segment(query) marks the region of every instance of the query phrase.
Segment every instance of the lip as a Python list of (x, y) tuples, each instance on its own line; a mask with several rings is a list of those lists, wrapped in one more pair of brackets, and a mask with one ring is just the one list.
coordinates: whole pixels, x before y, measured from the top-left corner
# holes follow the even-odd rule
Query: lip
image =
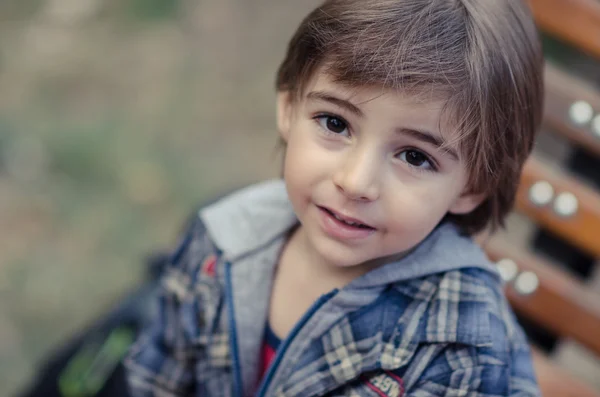
[[(357, 218), (351, 217), (340, 214), (340, 213), (323, 206), (317, 206), (319, 216), (320, 226), (326, 234), (338, 240), (358, 240), (367, 238), (374, 233), (377, 229)], [(359, 223), (369, 228), (362, 228), (349, 225), (337, 219), (332, 213), (338, 216), (342, 219), (349, 222)]]
[(358, 218), (351, 217), (343, 214), (328, 207), (324, 206), (317, 206), (321, 209), (323, 209), (332, 213), (347, 222), (358, 223), (373, 229), (377, 229), (375, 227), (362, 220)]

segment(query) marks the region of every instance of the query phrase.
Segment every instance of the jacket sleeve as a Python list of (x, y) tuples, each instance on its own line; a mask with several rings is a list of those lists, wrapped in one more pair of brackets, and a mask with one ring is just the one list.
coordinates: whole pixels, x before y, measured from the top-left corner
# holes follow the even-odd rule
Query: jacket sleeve
[(143, 331), (128, 353), (124, 361), (129, 389), (133, 397), (186, 397), (194, 395), (195, 374), (195, 362), (194, 351), (185, 330), (185, 313), (181, 309), (185, 302), (193, 299), (192, 286), (193, 270), (202, 258), (202, 252), (198, 252), (199, 241), (205, 237), (204, 229), (199, 219), (186, 232), (182, 242), (171, 258), (161, 277), (157, 303), (157, 311), (148, 328)]

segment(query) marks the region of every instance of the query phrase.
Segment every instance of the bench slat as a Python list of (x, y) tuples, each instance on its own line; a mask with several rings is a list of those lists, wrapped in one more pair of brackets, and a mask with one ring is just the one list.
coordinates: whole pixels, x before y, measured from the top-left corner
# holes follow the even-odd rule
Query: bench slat
[(535, 292), (529, 295), (521, 295), (512, 286), (507, 286), (506, 294), (513, 308), (518, 312), (523, 314), (563, 337), (569, 337), (588, 347), (600, 357), (600, 339), (598, 335), (600, 328), (600, 295), (592, 291), (573, 276), (542, 259), (508, 244), (502, 237), (497, 235), (488, 239), (481, 244), (492, 261), (497, 261), (507, 258), (513, 260), (517, 265), (520, 271), (529, 271), (535, 273), (539, 281), (539, 285)]
[[(558, 170), (551, 169), (535, 157), (531, 157), (525, 165), (516, 199), (516, 209), (525, 214), (537, 223), (581, 249), (595, 257), (600, 259), (600, 194), (591, 188)], [(547, 182), (552, 186), (554, 193), (554, 198), (563, 193), (572, 193), (577, 199), (577, 210), (575, 214), (567, 217), (558, 215), (554, 209), (557, 201), (553, 200), (546, 205), (540, 206), (533, 203), (530, 198), (531, 189), (534, 184), (541, 181)]]
[(600, 392), (595, 391), (576, 378), (569, 374), (564, 370), (556, 365), (547, 357), (537, 349), (532, 349), (534, 366), (539, 385), (541, 390), (542, 396), (547, 397), (600, 397)]
[(530, 0), (531, 5), (535, 19), (539, 27), (544, 31), (576, 46), (585, 52), (600, 58), (600, 3), (596, 0)]
[(559, 133), (578, 145), (587, 149), (600, 157), (600, 135), (593, 129), (591, 121), (580, 125), (571, 120), (569, 113), (572, 105), (580, 101), (584, 101), (592, 107), (594, 117), (600, 116), (600, 94), (594, 90), (586, 83), (570, 75), (547, 63), (545, 70), (545, 83), (546, 89), (544, 115), (544, 125)]

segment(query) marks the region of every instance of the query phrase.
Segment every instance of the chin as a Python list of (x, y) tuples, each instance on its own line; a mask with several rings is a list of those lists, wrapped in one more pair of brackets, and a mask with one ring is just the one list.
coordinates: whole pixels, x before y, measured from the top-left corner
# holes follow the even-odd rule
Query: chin
[(349, 268), (354, 267), (364, 262), (364, 261), (360, 260), (358, 261), (354, 256), (352, 259), (340, 256), (338, 257), (329, 256), (331, 257), (327, 257), (328, 262), (333, 266), (337, 268)]
[(322, 240), (316, 247), (322, 257), (333, 266), (343, 268), (352, 267), (365, 262), (371, 259), (370, 257), (365, 257), (364, 249), (361, 249), (357, 247), (353, 248), (346, 246), (338, 242), (329, 241), (325, 244)]

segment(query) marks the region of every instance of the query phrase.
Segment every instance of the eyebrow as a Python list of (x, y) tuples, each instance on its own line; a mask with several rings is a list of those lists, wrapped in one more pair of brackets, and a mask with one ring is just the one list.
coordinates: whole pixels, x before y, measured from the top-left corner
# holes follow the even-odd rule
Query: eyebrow
[(327, 92), (323, 91), (313, 91), (307, 94), (307, 98), (310, 99), (328, 102), (343, 108), (352, 113), (362, 118), (363, 113), (359, 107), (355, 105), (351, 102), (337, 97)]
[(394, 131), (400, 134), (409, 136), (440, 149), (445, 153), (451, 156), (455, 161), (459, 161), (459, 157), (456, 151), (452, 148), (446, 145), (445, 141), (439, 137), (429, 132), (420, 131), (412, 129), (404, 128), (398, 128)]

